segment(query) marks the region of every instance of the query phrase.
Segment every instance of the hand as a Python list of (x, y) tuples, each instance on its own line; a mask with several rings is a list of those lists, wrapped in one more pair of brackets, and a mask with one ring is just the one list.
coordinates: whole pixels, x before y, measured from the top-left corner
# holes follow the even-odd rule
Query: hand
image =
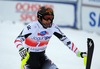
[(26, 56), (27, 49), (26, 49), (23, 47), (22, 46), (19, 50), (19, 53), (22, 58), (25, 58)]
[(86, 57), (87, 55), (87, 53), (85, 52), (81, 52), (80, 54), (82, 58)]
[(87, 56), (87, 53), (85, 52), (79, 52), (78, 51), (77, 56), (83, 58)]

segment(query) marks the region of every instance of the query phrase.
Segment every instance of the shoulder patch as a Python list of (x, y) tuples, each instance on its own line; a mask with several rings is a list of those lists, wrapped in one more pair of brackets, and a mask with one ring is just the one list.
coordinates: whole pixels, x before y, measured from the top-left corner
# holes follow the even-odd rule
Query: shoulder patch
[(28, 30), (32, 28), (31, 27), (29, 24), (27, 27)]

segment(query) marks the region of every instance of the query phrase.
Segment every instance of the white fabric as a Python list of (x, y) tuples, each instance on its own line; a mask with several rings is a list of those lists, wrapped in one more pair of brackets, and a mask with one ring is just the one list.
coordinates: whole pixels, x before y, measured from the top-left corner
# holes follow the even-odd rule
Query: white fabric
[[(30, 49), (29, 50), (29, 51), (34, 52), (40, 52), (44, 51), (47, 47), (47, 45), (54, 32), (56, 32), (62, 35), (62, 38), (60, 39), (66, 46), (68, 41), (69, 42), (70, 41), (71, 43), (71, 44), (68, 45), (69, 48), (76, 53), (78, 52), (78, 48), (75, 52), (75, 49), (78, 47), (73, 46), (72, 48), (72, 43), (68, 38), (65, 36), (64, 35), (60, 30), (57, 25), (53, 24), (52, 23), (52, 27), (46, 29), (42, 27), (42, 25), (37, 21), (35, 22), (29, 23), (23, 30), (21, 35), (25, 35), (29, 33), (31, 33), (31, 36), (30, 34), (26, 40), (26, 41), (25, 43), (25, 38), (23, 37), (18, 37), (16, 40), (18, 39), (19, 40), (20, 38), (21, 42), (15, 42), (16, 45), (20, 44), (20, 43), (24, 45), (23, 46)], [(23, 43), (23, 39), (24, 39), (24, 43)], [(61, 40), (66, 39), (63, 41)], [(26, 42), (29, 41), (31, 42)]]

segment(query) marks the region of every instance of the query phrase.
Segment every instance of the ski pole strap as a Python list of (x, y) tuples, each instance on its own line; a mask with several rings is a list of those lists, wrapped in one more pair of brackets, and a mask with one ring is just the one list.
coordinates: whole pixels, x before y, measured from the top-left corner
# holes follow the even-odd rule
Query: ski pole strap
[(30, 56), (28, 52), (26, 52), (26, 57), (21, 60), (21, 69), (24, 69), (24, 66), (28, 60)]

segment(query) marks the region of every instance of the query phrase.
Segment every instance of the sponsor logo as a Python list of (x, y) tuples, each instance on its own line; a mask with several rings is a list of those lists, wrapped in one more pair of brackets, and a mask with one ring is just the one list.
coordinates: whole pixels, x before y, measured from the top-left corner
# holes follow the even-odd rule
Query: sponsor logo
[(89, 15), (90, 17), (89, 25), (92, 27), (100, 27), (100, 13), (92, 12), (91, 11)]
[(51, 36), (45, 36), (43, 37), (35, 37), (31, 38), (38, 41), (39, 40), (46, 40), (50, 39)]
[(49, 33), (46, 31), (40, 31), (42, 32), (38, 33), (38, 36), (43, 36)]

